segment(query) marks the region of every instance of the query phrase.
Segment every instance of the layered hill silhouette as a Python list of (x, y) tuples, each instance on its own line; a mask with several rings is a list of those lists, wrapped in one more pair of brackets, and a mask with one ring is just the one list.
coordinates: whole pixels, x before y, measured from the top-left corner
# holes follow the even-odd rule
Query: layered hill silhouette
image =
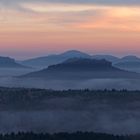
[(100, 60), (104, 59), (108, 61), (112, 62), (113, 66), (114, 66), (121, 69), (128, 70), (126, 71), (140, 72), (140, 58), (137, 58), (139, 57), (129, 55), (121, 58), (111, 55), (100, 54), (96, 55), (90, 55), (86, 53), (79, 51), (75, 50), (71, 50), (63, 53), (52, 55), (41, 57), (39, 57), (22, 61), (21, 64), (32, 67), (39, 68), (46, 68), (51, 65), (55, 65), (63, 62), (67, 60), (67, 59), (76, 58), (87, 58)]
[(140, 58), (139, 58), (135, 56), (126, 56), (122, 58), (115, 62), (117, 63), (114, 63), (114, 67), (115, 66), (119, 68), (131, 71), (140, 72)]
[(9, 57), (0, 57), (0, 68), (28, 68), (26, 66), (16, 63), (15, 60)]
[(100, 60), (104, 59), (113, 63), (114, 63), (120, 60), (121, 59), (112, 55), (107, 55), (101, 54), (103, 55), (93, 55), (92, 58), (95, 59)]
[(39, 57), (23, 61), (22, 61), (21, 65), (22, 64), (33, 67), (40, 67), (44, 68), (50, 66), (48, 65), (52, 65), (60, 63), (66, 61), (68, 59), (77, 57), (80, 58), (91, 58), (91, 56), (85, 53), (79, 51), (73, 50), (69, 50), (71, 51), (67, 51), (63, 53), (59, 54), (52, 55), (41, 57)]
[(55, 79), (59, 79), (57, 80), (66, 79), (81, 79), (106, 78), (140, 78), (140, 74), (134, 73), (135, 72), (130, 72), (123, 70), (120, 69), (113, 66), (112, 67), (112, 63), (103, 59), (101, 60), (92, 59), (84, 58), (72, 58), (74, 59), (69, 59), (59, 64), (49, 66), (48, 68), (35, 72), (30, 73), (23, 76), (21, 77), (28, 78), (36, 78)]
[(92, 58), (97, 59), (99, 60), (104, 59), (108, 61), (112, 62), (113, 66), (114, 66), (121, 69), (129, 71), (137, 72), (140, 73), (140, 58), (136, 56), (132, 55), (125, 56), (121, 58), (116, 57), (111, 55), (95, 55), (93, 56), (92, 57)]
[(47, 67), (47, 66), (61, 63), (67, 60), (67, 59), (74, 58), (87, 58), (100, 60), (105, 59), (108, 61), (112, 62), (116, 62), (119, 61), (119, 58), (111, 55), (93, 55), (93, 56), (83, 52), (75, 50), (69, 50), (71, 51), (67, 51), (63, 53), (52, 55), (41, 57), (39, 57), (35, 58), (22, 61), (22, 64), (27, 65), (33, 67)]

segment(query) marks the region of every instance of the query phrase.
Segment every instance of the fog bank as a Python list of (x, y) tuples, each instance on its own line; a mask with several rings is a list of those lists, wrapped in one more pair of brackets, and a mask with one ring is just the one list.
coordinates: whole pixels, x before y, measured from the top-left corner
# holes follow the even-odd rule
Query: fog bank
[(106, 89), (104, 88), (110, 89), (114, 88), (115, 89), (121, 89), (136, 90), (140, 90), (140, 85), (139, 87), (140, 80), (138, 79), (99, 79), (81, 80), (49, 80), (41, 79), (37, 78), (23, 79), (12, 77), (0, 77), (0, 86), (13, 87), (19, 87), (34, 88), (38, 88), (53, 89), (57, 90), (68, 89), (83, 89), (87, 88), (92, 89)]

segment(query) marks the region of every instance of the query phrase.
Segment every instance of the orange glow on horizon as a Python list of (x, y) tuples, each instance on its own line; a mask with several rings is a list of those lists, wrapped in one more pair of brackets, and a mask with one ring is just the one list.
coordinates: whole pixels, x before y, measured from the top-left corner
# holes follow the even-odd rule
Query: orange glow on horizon
[(15, 50), (32, 50), (36, 47), (36, 50), (48, 51), (68, 49), (75, 48), (81, 50), (91, 50), (99, 52), (101, 51), (116, 52), (127, 52), (134, 49), (136, 52), (140, 52), (139, 46), (140, 42), (140, 7), (136, 7), (126, 6), (127, 7), (119, 6), (110, 6), (88, 5), (60, 4), (55, 4), (54, 6), (50, 6), (50, 4), (40, 4), (24, 3), (19, 5), (25, 10), (11, 9), (6, 9), (0, 12), (0, 47), (1, 50), (8, 50), (10, 46)]

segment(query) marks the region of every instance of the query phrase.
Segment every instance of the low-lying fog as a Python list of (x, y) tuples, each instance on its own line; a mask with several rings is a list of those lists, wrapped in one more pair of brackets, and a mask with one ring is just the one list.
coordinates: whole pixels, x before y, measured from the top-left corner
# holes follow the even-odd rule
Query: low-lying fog
[[(71, 105), (78, 102), (68, 100), (70, 99), (65, 100), (55, 99), (55, 101), (53, 100), (52, 108), (55, 107), (54, 103), (59, 103), (59, 105), (63, 107), (58, 109), (50, 109), (42, 111), (43, 110), (33, 111), (0, 111), (0, 132), (26, 131), (45, 132), (54, 132), (69, 131), (67, 132), (76, 131), (89, 131), (102, 132), (122, 134), (127, 133), (127, 134), (138, 133), (140, 132), (140, 120), (139, 103), (134, 105), (134, 109), (127, 108), (123, 109), (114, 108), (110, 105), (104, 104), (102, 108), (100, 105), (85, 104), (85, 109), (81, 109), (79, 108), (66, 110), (62, 108), (66, 105), (70, 104)], [(139, 87), (140, 80), (130, 79), (132, 80), (124, 79), (94, 79), (82, 81), (71, 81), (67, 80), (67, 81), (54, 80), (50, 81), (39, 79), (19, 79), (11, 76), (16, 76), (22, 74), (24, 74), (28, 71), (18, 71), (18, 73), (11, 72), (8, 76), (4, 70), (5, 76), (1, 70), (0, 86), (17, 87), (32, 87), (36, 88), (59, 89), (82, 89), (86, 88), (95, 89), (106, 89), (104, 88), (111, 89), (113, 88), (118, 89), (129, 89), (133, 90), (140, 89), (140, 85)], [(83, 105), (83, 103), (79, 102), (76, 106), (79, 105)]]
[(17, 87), (24, 87), (31, 88), (29, 87), (38, 88), (55, 89), (59, 90), (64, 89), (82, 89), (86, 88), (93, 89), (106, 89), (104, 88), (111, 89), (113, 88), (118, 89), (128, 89), (133, 90), (140, 89), (139, 82), (140, 84), (140, 79), (96, 79), (82, 80), (84, 81), (78, 80), (51, 80), (35, 78), (21, 79), (23, 78), (16, 78), (16, 76), (18, 76), (26, 74), (33, 71), (37, 71), (34, 69), (0, 69), (0, 86)]
[(18, 76), (29, 73), (30, 72), (32, 72), (36, 70), (37, 69), (33, 69), (21, 68), (0, 68), (0, 77), (5, 77)]
[(72, 110), (57, 110), (39, 111), (35, 111), (25, 112), (27, 111), (19, 112), (0, 112), (0, 132), (3, 133), (7, 133), (22, 131), (33, 131), (38, 133), (41, 132), (48, 132), (52, 133), (57, 132), (67, 132), (84, 131), (89, 131), (118, 134), (132, 134), (139, 133), (140, 131), (140, 114), (139, 112), (126, 110), (127, 111), (121, 110), (107, 110), (107, 108), (103, 110), (88, 111)]
[[(140, 114), (139, 110), (140, 104), (137, 98), (132, 100), (131, 96), (126, 98), (113, 98), (109, 96), (90, 97), (79, 97), (61, 96), (59, 97), (55, 96), (51, 98), (45, 98), (39, 103), (29, 110), (25, 108), (24, 110), (16, 110), (16, 108), (3, 111), (2, 109), (0, 112), (0, 132), (2, 133), (24, 131), (44, 132), (48, 132), (52, 133), (57, 132), (64, 132), (85, 131), (89, 131), (118, 134), (134, 134), (140, 132)], [(36, 109), (36, 107), (41, 105), (43, 104), (42, 109)]]
[(121, 89), (136, 90), (140, 90), (140, 84), (139, 86), (140, 80), (138, 79), (93, 79), (81, 81), (79, 80), (47, 80), (36, 78), (32, 79), (22, 79), (11, 77), (1, 77), (0, 80), (0, 86), (13, 87), (17, 87), (34, 88), (38, 88), (53, 89), (57, 90), (70, 89), (83, 89), (87, 88), (92, 89), (106, 89), (104, 88), (111, 89)]

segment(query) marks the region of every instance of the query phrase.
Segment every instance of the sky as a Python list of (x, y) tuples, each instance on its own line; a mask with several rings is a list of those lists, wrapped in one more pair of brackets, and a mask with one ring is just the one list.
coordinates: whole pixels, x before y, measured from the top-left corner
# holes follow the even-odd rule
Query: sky
[(140, 56), (140, 0), (76, 0), (0, 0), (0, 55), (13, 57), (17, 59), (22, 59), (29, 58), (37, 56), (46, 55), (52, 53), (58, 53), (63, 52), (67, 50), (78, 50), (86, 52), (92, 54), (110, 54), (120, 56), (131, 54), (135, 55)]

